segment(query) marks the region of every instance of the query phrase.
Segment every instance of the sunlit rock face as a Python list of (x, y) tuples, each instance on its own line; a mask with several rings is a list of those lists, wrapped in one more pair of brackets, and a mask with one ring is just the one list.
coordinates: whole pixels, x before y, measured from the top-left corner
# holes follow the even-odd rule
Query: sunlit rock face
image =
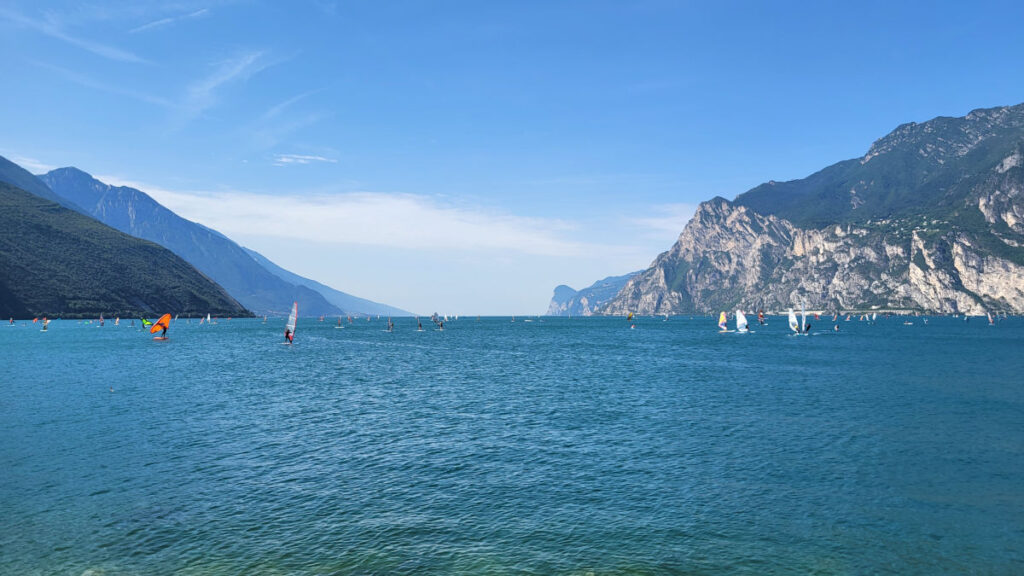
[(730, 202), (719, 197), (703, 203), (674, 244), (597, 311), (604, 314), (652, 314), (703, 313), (733, 309), (777, 311), (805, 303), (809, 308), (828, 310), (898, 309), (944, 313), (1024, 312), (1024, 105), (976, 111), (963, 118), (940, 118), (921, 124), (905, 124), (875, 143), (864, 158), (840, 162), (802, 180), (761, 185)]

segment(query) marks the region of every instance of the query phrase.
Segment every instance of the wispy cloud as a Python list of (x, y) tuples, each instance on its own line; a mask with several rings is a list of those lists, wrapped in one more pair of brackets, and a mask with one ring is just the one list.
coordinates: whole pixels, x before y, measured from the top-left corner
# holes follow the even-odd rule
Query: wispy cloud
[(180, 105), (168, 99), (143, 92), (132, 90), (117, 84), (101, 81), (79, 72), (44, 62), (34, 62), (39, 66), (50, 70), (70, 81), (80, 85), (97, 90), (126, 97), (170, 109), (180, 108)]
[(305, 92), (294, 96), (269, 108), (260, 116), (260, 120), (267, 121), (278, 117), (285, 111), (293, 106), (297, 103), (316, 93), (321, 91), (323, 89), (318, 89)]
[(261, 50), (242, 54), (215, 64), (213, 72), (188, 86), (185, 97), (184, 108), (188, 120), (195, 118), (216, 104), (218, 100), (218, 91), (226, 85), (240, 81), (244, 81), (272, 65)]
[(331, 117), (333, 113), (321, 111), (307, 111), (295, 110), (298, 103), (321, 90), (318, 89), (306, 92), (292, 97), (269, 108), (256, 119), (247, 130), (249, 140), (256, 149), (265, 151), (277, 147), (279, 143), (291, 135), (307, 127), (315, 125)]
[(299, 164), (304, 165), (315, 163), (336, 163), (337, 160), (316, 155), (281, 154), (275, 155), (274, 166), (283, 166)]
[(495, 252), (568, 257), (594, 253), (595, 246), (567, 238), (577, 224), (557, 219), (529, 218), (478, 207), (453, 205), (429, 196), (370, 192), (292, 196), (277, 196), (239, 192), (193, 192), (173, 191), (107, 176), (97, 176), (102, 181), (141, 189), (178, 214), (236, 238), (259, 236), (305, 241), (321, 245), (373, 246), (411, 250), (474, 252)]
[(186, 20), (194, 19), (205, 16), (211, 12), (204, 8), (187, 14), (159, 19), (137, 27), (130, 30), (129, 33), (134, 34), (158, 28), (168, 26)]
[(8, 155), (7, 157), (16, 164), (35, 174), (40, 174), (48, 172), (57, 168), (58, 166), (51, 165), (33, 158), (16, 155)]
[(0, 7), (0, 18), (8, 20), (16, 24), (36, 31), (50, 37), (64, 42), (110, 60), (133, 63), (146, 63), (146, 60), (131, 52), (111, 46), (69, 34), (63, 28), (57, 21), (49, 17), (45, 18), (32, 18), (10, 9)]

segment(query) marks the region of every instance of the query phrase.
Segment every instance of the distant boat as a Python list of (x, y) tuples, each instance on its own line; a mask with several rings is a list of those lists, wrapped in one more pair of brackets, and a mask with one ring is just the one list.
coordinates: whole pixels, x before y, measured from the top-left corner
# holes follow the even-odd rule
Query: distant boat
[(288, 340), (290, 344), (293, 339), (297, 324), (297, 302), (293, 302), (293, 306), (286, 325), (286, 335), (288, 335)]
[(788, 314), (788, 323), (790, 328), (797, 334), (805, 334), (807, 329), (806, 320), (806, 315), (803, 304), (801, 306), (801, 315), (799, 323), (793, 309), (789, 307)]
[(749, 332), (747, 319), (744, 314), (741, 310), (736, 310), (736, 330), (741, 333), (745, 333)]
[(988, 324), (991, 326), (995, 324), (993, 316), (990, 311), (989, 313), (988, 311), (987, 316), (988, 320)]
[(206, 323), (209, 324), (212, 322), (211, 317), (212, 316), (208, 313), (205, 319)]

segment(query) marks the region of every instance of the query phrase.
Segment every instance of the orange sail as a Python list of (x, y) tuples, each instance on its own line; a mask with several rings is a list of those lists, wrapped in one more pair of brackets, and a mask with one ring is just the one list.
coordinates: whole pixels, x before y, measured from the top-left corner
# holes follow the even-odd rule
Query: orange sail
[(160, 317), (160, 319), (155, 322), (150, 329), (150, 333), (156, 333), (160, 331), (168, 328), (171, 320), (171, 315), (168, 313)]

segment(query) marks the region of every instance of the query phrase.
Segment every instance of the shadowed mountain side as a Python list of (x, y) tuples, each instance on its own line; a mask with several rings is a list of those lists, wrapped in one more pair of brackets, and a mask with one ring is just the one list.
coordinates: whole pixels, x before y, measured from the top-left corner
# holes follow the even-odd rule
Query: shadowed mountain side
[(334, 289), (316, 281), (300, 276), (282, 268), (257, 252), (246, 248), (242, 248), (262, 266), (287, 282), (312, 289), (322, 295), (327, 301), (341, 309), (344, 314), (403, 316), (413, 316), (414, 314), (404, 310), (357, 297)]
[(239, 317), (252, 315), (219, 286), (172, 252), (151, 242), (131, 237), (79, 213), (4, 183), (0, 183), (0, 316), (24, 318), (38, 316), (63, 317), (95, 317), (102, 313), (111, 316), (150, 316), (167, 312), (186, 315), (210, 314)]
[(180, 217), (144, 193), (134, 188), (110, 186), (75, 168), (60, 168), (39, 177), (57, 194), (81, 206), (84, 213), (128, 234), (155, 242), (179, 255), (222, 286), (241, 303), (257, 314), (286, 314), (293, 300), (298, 302), (303, 315), (333, 315), (342, 312), (314, 290), (287, 282), (260, 265), (241, 247), (218, 232)]

